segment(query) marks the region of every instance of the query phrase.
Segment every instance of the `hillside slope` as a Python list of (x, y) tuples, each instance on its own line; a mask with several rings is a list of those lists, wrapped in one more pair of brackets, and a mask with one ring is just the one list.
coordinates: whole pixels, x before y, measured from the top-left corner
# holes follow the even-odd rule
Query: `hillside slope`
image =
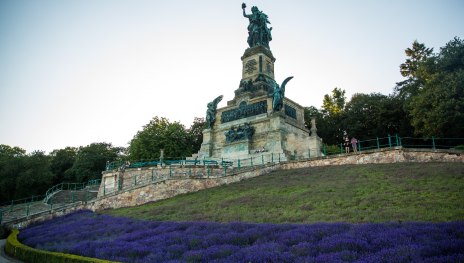
[(464, 220), (464, 163), (399, 163), (393, 164), (358, 165), (335, 166), (276, 171), (269, 174), (237, 183), (179, 196), (169, 199), (136, 207), (102, 211), (102, 213), (120, 216), (161, 221), (205, 221), (228, 222), (235, 221), (281, 223), (347, 222), (430, 221), (449, 221)]

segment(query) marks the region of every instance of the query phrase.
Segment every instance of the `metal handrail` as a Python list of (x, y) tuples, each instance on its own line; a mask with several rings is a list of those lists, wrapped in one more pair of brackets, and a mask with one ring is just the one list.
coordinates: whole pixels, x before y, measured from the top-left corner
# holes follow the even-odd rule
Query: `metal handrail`
[(73, 191), (81, 190), (87, 187), (88, 186), (98, 185), (101, 183), (101, 179), (94, 179), (84, 183), (61, 183), (54, 186), (47, 190), (44, 200), (44, 203), (47, 203), (52, 196), (56, 193), (65, 190), (75, 190)]

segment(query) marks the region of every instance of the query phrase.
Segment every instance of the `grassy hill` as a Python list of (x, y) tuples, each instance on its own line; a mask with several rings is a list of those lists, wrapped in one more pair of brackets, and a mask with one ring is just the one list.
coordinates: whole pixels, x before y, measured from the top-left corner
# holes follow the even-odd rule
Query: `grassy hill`
[(269, 174), (240, 182), (198, 192), (178, 196), (170, 199), (135, 207), (101, 211), (104, 213), (119, 216), (161, 221), (205, 221), (228, 222), (235, 221), (281, 223), (345, 222), (430, 221), (449, 221), (464, 220), (464, 163), (398, 163), (396, 164), (354, 165), (322, 167), (276, 171)]

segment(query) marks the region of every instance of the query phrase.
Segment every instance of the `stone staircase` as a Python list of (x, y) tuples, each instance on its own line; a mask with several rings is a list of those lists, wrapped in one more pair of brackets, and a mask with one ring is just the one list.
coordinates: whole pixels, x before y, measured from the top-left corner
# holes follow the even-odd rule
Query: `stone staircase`
[(53, 195), (46, 203), (42, 200), (20, 204), (0, 207), (0, 225), (16, 222), (21, 222), (22, 220), (26, 220), (32, 216), (45, 214), (72, 206), (75, 203), (87, 202), (97, 198), (99, 186), (97, 185), (92, 185), (80, 190), (62, 190), (55, 193)]
[(99, 186), (87, 186), (86, 188), (79, 190), (62, 190), (55, 193), (54, 193), (52, 197), (50, 197), (47, 203), (50, 204), (67, 204), (81, 201), (86, 202), (91, 200), (97, 198), (98, 190)]
[(31, 215), (36, 214), (42, 213), (50, 210), (50, 205), (46, 204), (42, 201), (32, 202), (23, 204), (13, 205), (1, 207), (2, 211), (2, 217), (1, 224), (5, 223), (18, 220), (22, 218), (26, 218)]

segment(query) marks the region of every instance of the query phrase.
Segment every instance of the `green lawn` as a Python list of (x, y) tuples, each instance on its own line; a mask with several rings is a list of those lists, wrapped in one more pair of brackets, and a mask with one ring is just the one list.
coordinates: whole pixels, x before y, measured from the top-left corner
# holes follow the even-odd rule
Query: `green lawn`
[(194, 193), (186, 194), (169, 199), (136, 207), (102, 211), (104, 213), (119, 216), (161, 221), (209, 221), (226, 222), (235, 221), (281, 223), (347, 222), (430, 221), (449, 221), (464, 220), (464, 163), (398, 163), (396, 164), (354, 165), (322, 167), (276, 171), (269, 174), (240, 182)]

